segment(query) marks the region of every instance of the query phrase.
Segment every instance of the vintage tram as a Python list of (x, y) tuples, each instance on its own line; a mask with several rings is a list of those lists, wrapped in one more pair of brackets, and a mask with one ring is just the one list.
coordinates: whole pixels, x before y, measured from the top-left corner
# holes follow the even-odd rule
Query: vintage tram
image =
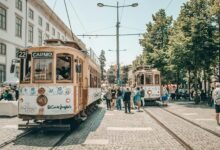
[[(35, 127), (29, 121), (32, 120), (36, 122), (40, 121), (41, 127), (44, 122), (48, 122), (52, 120), (58, 120), (59, 124), (52, 126), (58, 128), (73, 128), (77, 119), (85, 119), (87, 110), (94, 106), (101, 97), (100, 76), (100, 67), (98, 59), (92, 51), (86, 51), (80, 48), (78, 44), (74, 42), (64, 42), (60, 40), (47, 40), (45, 46), (35, 47), (31, 47), (23, 51), (18, 51), (18, 56), (20, 59), (20, 83), (19, 87), (20, 95), (18, 102), (18, 117), (29, 122), (24, 125), (19, 125), (19, 128), (26, 128), (30, 126)], [(44, 127), (50, 127), (50, 125), (44, 125)], [(61, 122), (65, 122), (65, 124), (59, 123)], [(12, 70), (14, 68), (12, 64)], [(34, 123), (38, 126), (39, 124)]]
[(160, 100), (161, 96), (161, 86), (160, 75), (160, 71), (159, 71), (155, 68), (153, 68), (149, 66), (139, 66), (141, 67), (136, 67), (133, 71), (132, 82), (135, 87), (143, 87), (143, 88), (145, 91), (145, 95), (144, 97), (145, 101), (153, 101)]

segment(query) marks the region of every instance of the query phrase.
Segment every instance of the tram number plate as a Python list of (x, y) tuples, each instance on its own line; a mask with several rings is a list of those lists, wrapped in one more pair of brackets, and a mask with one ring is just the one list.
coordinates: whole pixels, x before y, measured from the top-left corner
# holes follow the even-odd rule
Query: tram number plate
[(27, 51), (18, 51), (17, 56), (19, 58), (27, 58)]

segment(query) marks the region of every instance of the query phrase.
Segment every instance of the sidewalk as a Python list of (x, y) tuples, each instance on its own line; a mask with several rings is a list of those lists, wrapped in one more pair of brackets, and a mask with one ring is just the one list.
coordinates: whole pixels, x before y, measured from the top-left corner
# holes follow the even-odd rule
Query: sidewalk
[(96, 131), (90, 133), (82, 145), (81, 149), (104, 149), (113, 150), (111, 149), (120, 150), (135, 150), (158, 149), (185, 149), (162, 128), (144, 112), (137, 112), (132, 109), (133, 114), (125, 114), (124, 111), (112, 110), (114, 111), (106, 111), (103, 119), (100, 125)]

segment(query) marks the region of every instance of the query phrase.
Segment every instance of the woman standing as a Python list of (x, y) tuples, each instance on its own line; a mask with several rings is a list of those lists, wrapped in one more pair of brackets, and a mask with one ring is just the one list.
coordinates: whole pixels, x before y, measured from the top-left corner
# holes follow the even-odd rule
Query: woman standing
[(136, 111), (140, 112), (141, 100), (141, 96), (140, 89), (141, 88), (137, 87), (135, 93), (135, 95), (134, 100), (138, 110)]

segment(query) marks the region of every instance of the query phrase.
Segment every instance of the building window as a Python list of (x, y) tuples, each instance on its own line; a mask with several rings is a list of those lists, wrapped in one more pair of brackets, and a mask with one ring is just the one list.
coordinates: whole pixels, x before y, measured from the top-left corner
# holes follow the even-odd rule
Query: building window
[(0, 55), (6, 55), (6, 45), (4, 43), (0, 43)]
[(57, 36), (57, 38), (60, 39), (60, 33), (58, 31)]
[(22, 11), (22, 0), (16, 0), (16, 8), (21, 11)]
[(22, 19), (18, 17), (16, 17), (16, 36), (18, 37), (22, 37)]
[(34, 43), (33, 42), (33, 26), (30, 24), (29, 23), (28, 30), (28, 42)]
[(42, 44), (42, 31), (40, 30), (38, 30), (38, 43), (40, 47)]
[(33, 10), (29, 8), (29, 18), (33, 20), (34, 18), (34, 14)]
[(50, 32), (49, 31), (49, 23), (46, 23), (46, 31)]
[(6, 80), (5, 76), (6, 78), (6, 71), (5, 67), (6, 69), (5, 65), (0, 64), (0, 82), (4, 82)]
[(55, 29), (53, 27), (52, 31), (52, 35), (55, 36)]
[(0, 6), (0, 29), (6, 30), (6, 9), (5, 9)]
[(41, 27), (42, 25), (42, 19), (39, 15), (38, 19), (38, 23)]

